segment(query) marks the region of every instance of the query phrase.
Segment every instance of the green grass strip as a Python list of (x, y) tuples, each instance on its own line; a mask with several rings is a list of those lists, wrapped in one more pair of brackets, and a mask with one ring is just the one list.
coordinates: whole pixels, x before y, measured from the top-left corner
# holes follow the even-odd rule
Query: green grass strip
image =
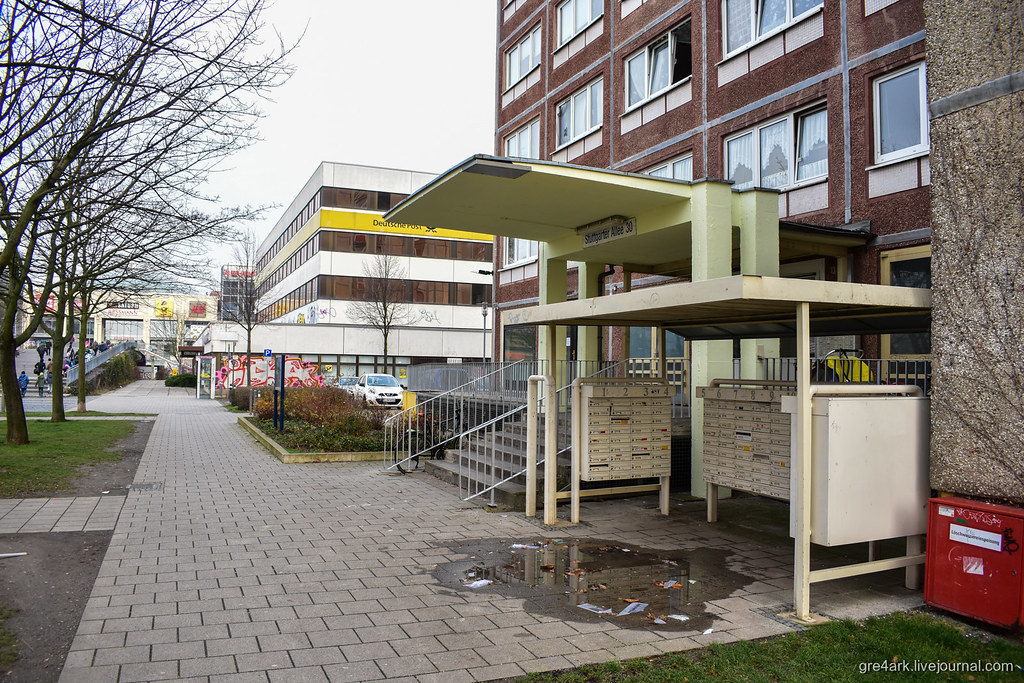
[[(18, 446), (0, 444), (0, 497), (28, 497), (38, 493), (69, 489), (78, 466), (99, 462), (120, 460), (120, 454), (109, 450), (116, 443), (134, 432), (134, 422), (126, 420), (75, 420), (66, 422), (30, 421), (28, 425), (30, 444)], [(0, 428), (6, 429), (6, 421), (0, 421)]]
[(19, 654), (19, 650), (17, 640), (15, 634), (2, 626), (2, 622), (15, 613), (0, 605), (0, 666), (5, 666), (17, 661)]
[[(648, 683), (709, 681), (790, 681), (799, 682), (885, 680), (916, 681), (988, 681), (1021, 680), (1024, 675), (1024, 647), (1000, 638), (973, 632), (925, 613), (897, 613), (859, 623), (843, 620), (765, 640), (711, 645), (706, 649), (661, 656), (585, 666), (571, 671), (548, 674), (532, 674), (521, 680), (540, 682), (575, 683), (613, 681)], [(1008, 665), (1010, 669), (1000, 671), (984, 670), (985, 665)]]

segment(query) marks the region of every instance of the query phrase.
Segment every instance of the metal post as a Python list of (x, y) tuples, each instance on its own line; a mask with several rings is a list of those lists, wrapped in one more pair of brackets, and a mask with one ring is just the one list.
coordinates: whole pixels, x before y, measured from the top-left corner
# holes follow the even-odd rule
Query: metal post
[(527, 517), (536, 517), (537, 489), (537, 438), (538, 434), (537, 403), (538, 398), (537, 383), (545, 380), (545, 376), (537, 375), (532, 375), (528, 378), (527, 395), (527, 439), (526, 462), (526, 496), (525, 509)]
[(481, 307), (483, 321), (482, 332), (482, 362), (486, 364), (487, 352), (487, 341), (486, 337), (487, 327), (488, 304), (485, 302)]
[(571, 392), (572, 399), (570, 408), (571, 424), (571, 520), (575, 525), (580, 522), (580, 491), (582, 418), (585, 408), (582, 401), (582, 391), (581, 378), (577, 377), (572, 383)]
[(794, 603), (796, 620), (810, 621), (809, 599), (810, 575), (811, 451), (812, 444), (811, 433), (810, 339), (809, 324), (809, 304), (801, 301), (796, 308), (797, 364), (797, 415), (795, 471), (796, 483), (791, 510), (796, 517), (795, 557), (794, 562)]
[[(554, 377), (547, 377), (545, 405), (545, 471), (544, 494), (544, 524), (553, 526), (557, 521), (556, 477), (557, 469), (557, 401)], [(548, 325), (548, 346), (553, 362), (557, 327), (553, 325)]]

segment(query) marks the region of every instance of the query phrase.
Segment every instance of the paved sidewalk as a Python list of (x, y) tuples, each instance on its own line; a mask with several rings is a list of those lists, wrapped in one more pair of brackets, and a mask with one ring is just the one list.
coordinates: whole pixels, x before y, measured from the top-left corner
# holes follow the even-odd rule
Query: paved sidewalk
[[(723, 523), (709, 527), (700, 514), (678, 513), (664, 519), (638, 499), (583, 504), (584, 526), (554, 530), (517, 513), (493, 514), (461, 502), (453, 490), (420, 475), (388, 476), (375, 464), (284, 465), (272, 457), (236, 424), (236, 416), (212, 401), (199, 401), (185, 390), (165, 388), (161, 382), (142, 381), (89, 402), (95, 410), (159, 413), (63, 670), (61, 682), (166, 680), (225, 681), (369, 681), (383, 678), (452, 683), (508, 677), (614, 659), (645, 656), (785, 632), (795, 628), (773, 617), (791, 601), (792, 544), (773, 547)], [(531, 612), (526, 600), (483, 591), (453, 591), (431, 575), (437, 565), (467, 558), (450, 546), (461, 539), (527, 540), (567, 534), (663, 549), (719, 548), (727, 552), (727, 569), (751, 577), (749, 583), (707, 606), (715, 615), (712, 632), (624, 628), (610, 621), (565, 620)], [(835, 616), (860, 616), (920, 605), (920, 594), (887, 585), (878, 590), (844, 581), (813, 587), (813, 609)]]
[(21, 499), (0, 499), (0, 534), (54, 532), (113, 530), (125, 501), (126, 496), (105, 496), (101, 497), (76, 497)]

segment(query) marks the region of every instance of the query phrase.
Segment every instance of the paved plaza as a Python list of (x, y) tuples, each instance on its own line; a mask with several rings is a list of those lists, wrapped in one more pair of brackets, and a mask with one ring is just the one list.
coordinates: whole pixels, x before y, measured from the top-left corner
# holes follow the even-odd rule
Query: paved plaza
[[(658, 515), (652, 498), (583, 503), (581, 526), (552, 528), (513, 512), (492, 512), (460, 500), (455, 490), (420, 473), (402, 477), (384, 473), (378, 463), (282, 465), (237, 424), (237, 415), (181, 389), (167, 389), (162, 382), (143, 381), (89, 401), (91, 410), (159, 413), (132, 487), (126, 498), (8, 501), (0, 509), (0, 526), (23, 533), (114, 526), (113, 536), (60, 678), (65, 683), (182, 679), (201, 681), (366, 681), (382, 679), (455, 682), (499, 679), (601, 661), (645, 656), (782, 633), (798, 628), (775, 616), (792, 603), (792, 544), (728, 522), (731, 501), (722, 501), (722, 523), (706, 525), (700, 504), (679, 505), (668, 518)], [(457, 590), (435, 578), (437, 566), (467, 559), (459, 541), (526, 542), (552, 537), (593, 538), (652, 549), (720, 550), (727, 570), (745, 578), (740, 586), (704, 606), (711, 617), (709, 628), (624, 627), (613, 620), (561, 617), (532, 610), (529, 600), (489, 590)], [(812, 587), (812, 609), (834, 617), (859, 617), (921, 605), (920, 594), (899, 587), (899, 571)]]

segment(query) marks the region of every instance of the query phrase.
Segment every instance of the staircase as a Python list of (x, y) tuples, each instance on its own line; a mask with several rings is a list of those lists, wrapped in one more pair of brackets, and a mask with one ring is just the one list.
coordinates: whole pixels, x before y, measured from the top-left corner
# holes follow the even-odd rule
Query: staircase
[[(442, 459), (423, 461), (426, 473), (459, 487), (462, 499), (481, 498), (487, 503), (517, 510), (525, 510), (526, 492), (525, 479), (527, 439), (524, 405), (521, 411), (484, 429), (477, 430), (461, 439), (461, 443), (444, 451)], [(568, 442), (558, 452), (558, 479), (567, 481), (571, 464)], [(544, 428), (544, 417), (538, 417), (538, 479), (543, 480)], [(568, 434), (568, 416), (559, 419), (559, 435)], [(544, 490), (539, 482), (537, 490)]]

